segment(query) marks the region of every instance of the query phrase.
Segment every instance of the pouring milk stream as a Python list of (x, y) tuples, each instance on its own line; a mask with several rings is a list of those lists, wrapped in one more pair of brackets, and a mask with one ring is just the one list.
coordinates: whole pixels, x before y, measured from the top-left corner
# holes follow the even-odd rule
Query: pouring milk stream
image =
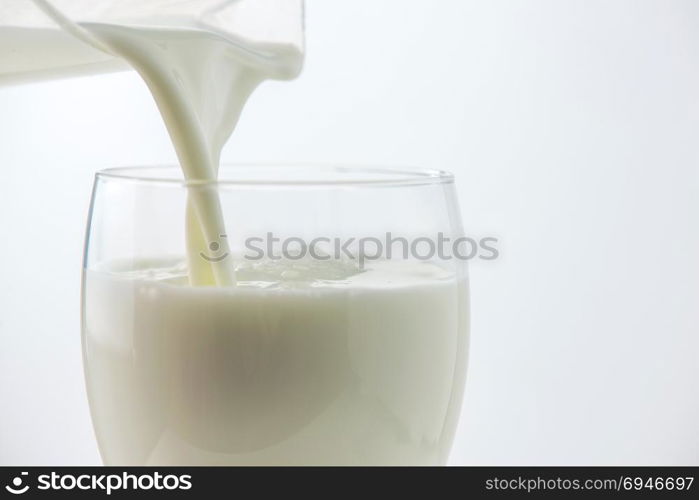
[[(191, 184), (186, 218), (187, 252), (190, 285), (235, 285), (235, 274), (231, 259), (219, 262), (204, 261), (198, 254), (212, 242), (218, 242), (223, 254), (229, 252), (225, 226), (216, 189), (207, 183), (216, 182), (221, 150), (232, 133), (248, 97), (261, 82), (267, 79), (292, 79), (300, 72), (303, 59), (303, 0), (203, 0), (179, 2), (122, 0), (118, 2), (99, 2), (80, 0), (33, 0), (34, 7), (10, 0), (7, 9), (16, 8), (15, 16), (29, 18), (29, 26), (42, 25), (33, 18), (42, 13), (63, 29), (17, 28), (4, 34), (16, 44), (21, 37), (26, 41), (15, 56), (0, 64), (0, 81), (4, 73), (18, 78), (34, 69), (55, 66), (56, 73), (85, 65), (108, 69), (119, 68), (119, 60), (124, 61), (139, 73), (152, 93), (173, 143), (185, 178)], [(57, 41), (57, 62), (52, 62), (51, 47), (46, 38)]]

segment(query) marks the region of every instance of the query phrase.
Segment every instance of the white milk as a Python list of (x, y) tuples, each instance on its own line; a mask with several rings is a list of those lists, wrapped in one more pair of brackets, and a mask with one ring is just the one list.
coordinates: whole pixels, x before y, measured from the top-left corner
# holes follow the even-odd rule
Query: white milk
[(0, 62), (0, 85), (29, 82), (44, 79), (100, 73), (128, 69), (127, 63), (101, 51), (96, 51), (84, 42), (65, 32), (58, 29), (1, 26), (0, 31), (0, 47), (4, 48)]
[[(188, 181), (216, 181), (221, 150), (233, 131), (245, 103), (252, 92), (263, 80), (270, 78), (293, 78), (301, 70), (302, 54), (292, 45), (264, 45), (226, 38), (211, 32), (187, 29), (177, 30), (170, 28), (136, 28), (112, 25), (83, 23), (79, 25), (111, 52), (128, 61), (142, 76), (154, 97), (174, 145), (185, 177)], [(227, 240), (219, 235), (227, 234), (216, 190), (203, 187), (190, 191), (190, 204), (187, 217), (187, 234), (189, 274), (190, 283), (196, 285), (231, 285), (236, 283), (230, 260), (214, 263), (204, 261), (198, 254), (212, 242), (219, 241), (222, 253), (229, 253)]]
[(265, 270), (238, 270), (238, 287), (187, 287), (186, 268), (152, 262), (115, 266), (87, 272), (85, 287), (87, 299), (84, 321), (85, 357), (89, 396), (102, 457), (107, 465), (155, 464), (444, 464), (453, 436), (463, 380), (462, 360), (467, 334), (465, 290), (450, 273), (427, 263), (376, 262), (371, 270), (359, 274), (325, 263), (328, 273), (344, 273), (343, 280), (325, 281), (313, 278), (282, 281), (283, 265), (275, 261)]

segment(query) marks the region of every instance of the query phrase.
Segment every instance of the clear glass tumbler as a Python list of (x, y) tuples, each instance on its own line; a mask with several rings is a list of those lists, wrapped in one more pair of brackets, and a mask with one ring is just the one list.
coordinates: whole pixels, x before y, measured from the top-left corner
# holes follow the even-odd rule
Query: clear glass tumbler
[[(86, 379), (92, 417), (103, 461), (109, 465), (353, 465), (446, 464), (460, 412), (468, 346), (468, 288), (466, 264), (456, 250), (463, 231), (451, 175), (446, 172), (333, 167), (264, 166), (223, 166), (217, 183), (188, 183), (181, 180), (176, 167), (141, 167), (104, 170), (96, 175), (85, 246), (82, 333)], [(186, 222), (188, 203), (203, 196), (218, 206), (226, 229), (194, 250)], [(192, 263), (200, 267), (227, 266), (235, 282), (225, 285), (190, 285)]]

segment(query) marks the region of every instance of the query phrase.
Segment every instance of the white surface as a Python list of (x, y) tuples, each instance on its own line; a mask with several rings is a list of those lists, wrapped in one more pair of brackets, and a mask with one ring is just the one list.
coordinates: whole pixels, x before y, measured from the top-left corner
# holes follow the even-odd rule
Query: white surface
[[(452, 456), (453, 464), (699, 464), (699, 223), (699, 98), (699, 5), (691, 0), (491, 1), (440, 0), (428, 8), (418, 0), (308, 0), (308, 57), (305, 73), (295, 83), (266, 83), (252, 98), (223, 157), (230, 161), (330, 161), (418, 165), (451, 169), (457, 174), (464, 219), (471, 234), (496, 233), (501, 237), (501, 260), (472, 267), (473, 342), (462, 422)], [(79, 297), (81, 246), (93, 171), (104, 166), (174, 161), (174, 154), (149, 94), (134, 74), (120, 74), (0, 89), (0, 401), (0, 464), (43, 464), (98, 463), (83, 387), (79, 334)]]

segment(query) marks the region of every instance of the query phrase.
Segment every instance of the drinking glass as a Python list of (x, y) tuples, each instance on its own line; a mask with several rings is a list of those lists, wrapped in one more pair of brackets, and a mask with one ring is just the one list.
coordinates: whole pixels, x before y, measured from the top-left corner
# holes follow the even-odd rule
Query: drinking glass
[[(464, 236), (451, 173), (441, 171), (323, 166), (250, 166), (223, 166), (217, 182), (183, 182), (177, 167), (140, 167), (109, 169), (96, 174), (85, 245), (82, 303), (82, 339), (88, 398), (101, 456), (106, 465), (433, 465), (446, 464), (460, 413), (467, 359), (469, 322), (467, 267), (456, 246)], [(218, 207), (226, 230), (193, 249), (187, 222), (187, 204), (204, 197)], [(201, 266), (227, 266), (235, 282), (224, 285), (190, 285), (192, 263)]]

